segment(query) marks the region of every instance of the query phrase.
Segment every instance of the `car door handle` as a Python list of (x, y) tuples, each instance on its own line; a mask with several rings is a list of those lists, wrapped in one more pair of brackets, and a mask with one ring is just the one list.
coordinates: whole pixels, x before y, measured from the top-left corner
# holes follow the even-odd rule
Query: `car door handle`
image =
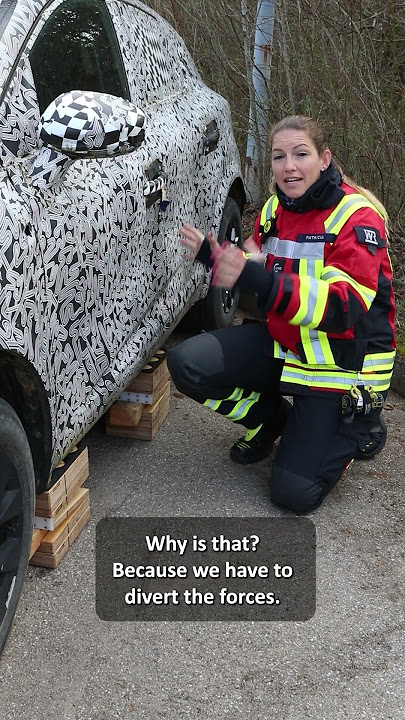
[(213, 120), (205, 127), (203, 136), (203, 140), (204, 154), (206, 155), (213, 151), (217, 148), (219, 140), (220, 135), (216, 120)]
[(146, 208), (150, 207), (155, 203), (163, 199), (163, 190), (165, 187), (168, 175), (163, 171), (163, 167), (160, 160), (156, 160), (146, 169), (145, 173), (147, 180), (143, 187), (143, 194), (146, 199)]
[(167, 174), (163, 173), (155, 178), (145, 183), (143, 187), (143, 192), (144, 196), (149, 196), (161, 192), (166, 183), (167, 179)]

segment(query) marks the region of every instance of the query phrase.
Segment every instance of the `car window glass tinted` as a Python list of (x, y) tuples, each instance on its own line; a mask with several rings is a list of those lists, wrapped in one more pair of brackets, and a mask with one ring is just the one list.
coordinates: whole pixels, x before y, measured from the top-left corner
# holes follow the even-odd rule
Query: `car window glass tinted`
[(55, 10), (42, 29), (30, 53), (30, 60), (38, 96), (38, 100), (41, 113), (60, 94), (75, 89), (104, 92), (129, 99), (129, 91), (116, 35), (103, 0), (69, 0)]

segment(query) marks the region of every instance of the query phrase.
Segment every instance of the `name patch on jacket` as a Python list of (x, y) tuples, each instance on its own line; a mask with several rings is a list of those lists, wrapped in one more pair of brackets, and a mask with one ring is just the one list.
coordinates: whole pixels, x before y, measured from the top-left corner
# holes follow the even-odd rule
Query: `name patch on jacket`
[(301, 243), (304, 242), (314, 242), (333, 243), (336, 238), (336, 235), (331, 233), (322, 233), (324, 234), (318, 233), (320, 234), (299, 234), (296, 241)]
[(382, 239), (377, 229), (373, 227), (363, 226), (355, 226), (354, 229), (356, 233), (357, 239), (359, 243), (366, 245), (368, 250), (374, 255), (376, 254), (378, 248), (383, 248), (386, 244), (386, 240)]

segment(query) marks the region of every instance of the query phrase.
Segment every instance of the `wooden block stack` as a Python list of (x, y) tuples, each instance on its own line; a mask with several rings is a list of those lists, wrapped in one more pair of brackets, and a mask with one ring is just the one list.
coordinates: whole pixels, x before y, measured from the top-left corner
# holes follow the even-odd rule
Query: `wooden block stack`
[(113, 436), (134, 438), (145, 440), (152, 440), (169, 412), (170, 388), (170, 377), (167, 366), (165, 350), (159, 350), (156, 354), (136, 377), (129, 384), (119, 400), (109, 410), (106, 417), (106, 434)]
[(89, 490), (82, 487), (89, 474), (88, 459), (88, 452), (87, 448), (80, 450), (76, 448), (67, 457), (60, 467), (56, 468), (52, 476), (52, 480), (50, 489), (36, 496), (34, 530), (31, 548), (30, 564), (51, 568), (56, 568), (66, 553), (87, 523), (90, 517)]

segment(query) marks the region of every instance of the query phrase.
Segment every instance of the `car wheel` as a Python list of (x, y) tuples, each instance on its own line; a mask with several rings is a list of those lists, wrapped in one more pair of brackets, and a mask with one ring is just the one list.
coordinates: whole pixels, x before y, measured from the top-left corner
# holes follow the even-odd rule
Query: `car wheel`
[[(233, 288), (229, 290), (214, 287), (210, 287), (207, 296), (195, 305), (187, 322), (187, 326), (193, 324), (194, 328), (208, 330), (222, 328), (232, 325), (238, 305), (239, 297), (239, 288)], [(231, 197), (227, 197), (218, 234), (218, 241), (221, 245), (225, 240), (242, 246), (242, 223), (240, 210), (236, 202)]]
[(0, 655), (3, 649), (9, 633), (22, 589), (30, 552), (33, 528), (35, 488), (34, 472), (30, 449), (27, 438), (17, 415), (7, 403), (0, 399)]

